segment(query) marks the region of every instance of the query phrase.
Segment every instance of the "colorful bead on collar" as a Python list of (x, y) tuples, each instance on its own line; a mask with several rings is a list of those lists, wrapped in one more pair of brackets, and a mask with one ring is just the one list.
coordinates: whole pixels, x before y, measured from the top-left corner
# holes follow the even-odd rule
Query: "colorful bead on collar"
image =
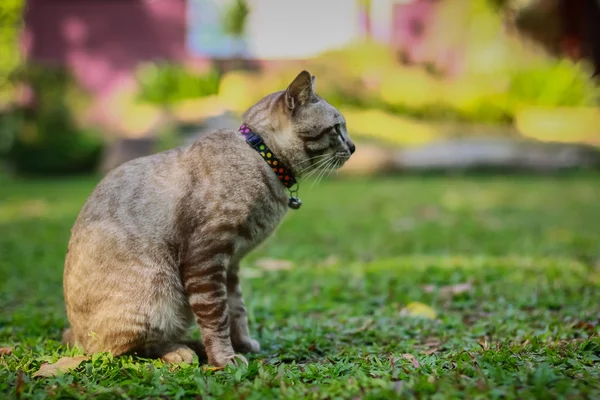
[(261, 136), (255, 132), (254, 132), (244, 123), (239, 129), (239, 131), (245, 139), (247, 143), (257, 151), (269, 165), (285, 187), (289, 189), (293, 187), (297, 182), (294, 176), (290, 170), (286, 168), (284, 164), (277, 158), (264, 142)]

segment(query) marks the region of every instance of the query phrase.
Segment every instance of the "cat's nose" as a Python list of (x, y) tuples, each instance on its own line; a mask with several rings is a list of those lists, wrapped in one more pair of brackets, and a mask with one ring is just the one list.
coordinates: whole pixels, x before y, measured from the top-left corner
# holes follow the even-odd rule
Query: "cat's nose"
[(349, 146), (350, 153), (353, 154), (355, 152), (356, 148), (354, 144), (352, 143), (350, 143)]

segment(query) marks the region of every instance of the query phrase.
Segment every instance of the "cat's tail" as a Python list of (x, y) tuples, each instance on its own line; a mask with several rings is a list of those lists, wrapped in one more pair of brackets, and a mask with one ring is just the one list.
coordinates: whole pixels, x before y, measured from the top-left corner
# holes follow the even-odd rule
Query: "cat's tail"
[(62, 344), (72, 346), (74, 345), (74, 338), (73, 333), (71, 328), (67, 328), (63, 331), (62, 338)]

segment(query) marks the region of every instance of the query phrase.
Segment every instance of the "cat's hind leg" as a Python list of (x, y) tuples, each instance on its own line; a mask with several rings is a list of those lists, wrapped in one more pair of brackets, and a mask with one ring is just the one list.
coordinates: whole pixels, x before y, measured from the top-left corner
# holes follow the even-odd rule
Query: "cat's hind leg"
[(183, 340), (181, 342), (193, 350), (198, 356), (200, 361), (207, 361), (208, 357), (207, 356), (206, 350), (201, 340)]

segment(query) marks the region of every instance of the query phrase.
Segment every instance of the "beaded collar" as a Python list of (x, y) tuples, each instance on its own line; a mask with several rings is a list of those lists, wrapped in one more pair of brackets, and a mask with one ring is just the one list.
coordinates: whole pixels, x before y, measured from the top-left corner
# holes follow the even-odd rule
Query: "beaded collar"
[(288, 203), (288, 206), (293, 209), (298, 209), (301, 205), (301, 200), (294, 196), (298, 193), (298, 188), (291, 190), (298, 183), (293, 174), (274, 154), (268, 147), (259, 134), (251, 130), (246, 124), (242, 124), (238, 131), (245, 139), (248, 144), (257, 151), (277, 176), (282, 184), (289, 190), (290, 196)]

